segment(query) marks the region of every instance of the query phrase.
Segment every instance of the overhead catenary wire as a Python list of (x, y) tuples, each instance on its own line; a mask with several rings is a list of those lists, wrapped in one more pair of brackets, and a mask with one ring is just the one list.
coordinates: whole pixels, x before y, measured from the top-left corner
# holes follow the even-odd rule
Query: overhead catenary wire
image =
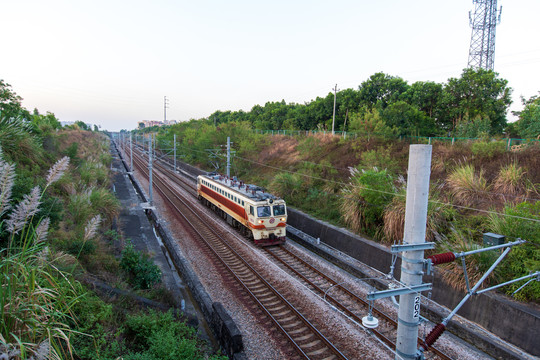
[[(466, 210), (476, 211), (494, 215), (518, 219), (540, 223), (540, 219), (531, 218), (515, 215), (507, 214), (491, 210), (482, 209), (461, 205), (453, 204), (435, 200), (428, 200), (430, 203)], [(295, 171), (289, 170), (242, 157), (235, 154), (236, 158), (265, 167), (309, 178), (346, 186), (350, 186), (352, 184), (340, 181), (328, 179), (316, 176), (305, 174)], [(407, 195), (396, 192), (392, 192), (360, 186), (356, 184), (357, 187), (363, 190), (381, 193), (387, 195), (404, 197)], [(189, 148), (178, 144), (178, 148), (183, 148), (193, 152), (203, 153), (206, 154), (206, 152)], [(540, 201), (540, 199), (528, 198), (524, 198), (519, 196), (514, 197), (519, 198), (526, 200)], [(305, 162), (321, 166), (331, 167), (337, 170), (336, 168), (329, 165), (319, 164), (309, 162)], [(337, 194), (333, 194), (322, 191), (324, 193), (331, 196), (344, 197), (344, 196)], [(484, 192), (496, 195), (507, 196), (506, 194), (489, 192)], [(369, 205), (381, 207), (383, 205), (374, 204), (370, 204), (366, 202), (362, 202)], [(354, 200), (360, 201), (357, 199), (351, 199)]]

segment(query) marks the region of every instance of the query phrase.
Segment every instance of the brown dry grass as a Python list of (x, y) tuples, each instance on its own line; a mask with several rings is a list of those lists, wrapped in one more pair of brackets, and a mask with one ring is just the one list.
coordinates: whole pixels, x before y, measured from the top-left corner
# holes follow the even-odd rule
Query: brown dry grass
[(498, 173), (494, 183), (494, 190), (500, 193), (511, 196), (510, 201), (512, 201), (513, 196), (515, 200), (515, 196), (520, 195), (527, 196), (527, 186), (526, 171), (515, 162), (513, 162), (501, 168)]
[[(297, 149), (298, 143), (297, 138), (281, 135), (271, 137), (271, 143), (264, 150), (259, 153), (258, 161), (265, 163), (273, 163), (279, 158), (281, 163), (292, 165), (297, 163), (301, 161), (301, 156)], [(285, 158), (282, 154), (286, 154)]]
[[(406, 192), (402, 191), (402, 196), (395, 196), (392, 201), (385, 209), (383, 218), (384, 224), (383, 226), (384, 238), (389, 244), (395, 241), (401, 242), (403, 240), (406, 202)], [(455, 214), (451, 207), (442, 204), (439, 197), (438, 190), (436, 188), (430, 191), (426, 227), (426, 241), (430, 242), (436, 240), (437, 235), (442, 232), (447, 228), (448, 222), (452, 219)]]
[(482, 198), (488, 196), (487, 192), (489, 188), (482, 169), (477, 174), (474, 167), (472, 164), (463, 164), (454, 169), (447, 178), (447, 183), (455, 201), (460, 204), (466, 206), (473, 206)]

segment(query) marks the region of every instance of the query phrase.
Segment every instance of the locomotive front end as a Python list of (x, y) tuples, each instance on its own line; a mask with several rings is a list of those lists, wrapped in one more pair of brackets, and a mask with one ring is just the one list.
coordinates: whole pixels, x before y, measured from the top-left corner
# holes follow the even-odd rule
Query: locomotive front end
[(264, 203), (258, 203), (254, 206), (250, 206), (249, 219), (250, 226), (252, 230), (255, 244), (262, 246), (275, 245), (284, 244), (286, 237), (286, 228), (287, 214), (285, 201), (281, 199), (274, 201), (271, 199)]

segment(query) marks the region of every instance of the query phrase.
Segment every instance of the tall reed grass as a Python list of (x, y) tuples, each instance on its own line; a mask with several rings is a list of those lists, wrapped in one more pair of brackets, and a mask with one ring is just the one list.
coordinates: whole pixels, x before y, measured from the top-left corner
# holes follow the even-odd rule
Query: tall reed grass
[[(68, 324), (73, 321), (72, 307), (79, 301), (83, 290), (78, 282), (70, 280), (68, 275), (59, 270), (53, 263), (62, 257), (51, 254), (46, 242), (50, 222), (48, 218), (42, 218), (35, 227), (33, 219), (38, 212), (41, 199), (45, 190), (55, 181), (59, 179), (67, 168), (69, 161), (63, 158), (50, 169), (44, 191), (35, 186), (14, 208), (5, 221), (0, 224), (9, 238), (0, 252), (0, 343), (21, 359), (26, 359), (33, 355), (49, 359), (64, 359), (73, 357), (70, 342), (70, 328)], [(4, 212), (10, 209), (10, 199), (14, 176), (14, 166), (8, 164), (0, 157), (0, 192), (0, 209)]]

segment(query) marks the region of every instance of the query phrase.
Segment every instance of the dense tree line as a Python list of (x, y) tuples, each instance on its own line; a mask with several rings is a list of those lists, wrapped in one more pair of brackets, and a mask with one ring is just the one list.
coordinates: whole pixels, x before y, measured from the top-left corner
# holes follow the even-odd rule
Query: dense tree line
[[(358, 89), (346, 89), (337, 93), (335, 131), (359, 131), (382, 135), (441, 136), (472, 137), (510, 135), (526, 137), (534, 137), (538, 135), (537, 125), (540, 121), (538, 110), (538, 96), (528, 100), (524, 100), (523, 125), (516, 124), (508, 127), (506, 115), (511, 102), (512, 89), (508, 85), (508, 81), (500, 78), (496, 72), (477, 69), (464, 69), (459, 78), (451, 78), (444, 84), (427, 81), (419, 81), (409, 85), (406, 81), (399, 77), (381, 73), (375, 73), (359, 85)], [(256, 129), (320, 130), (331, 130), (334, 94), (329, 92), (326, 97), (319, 97), (304, 104), (280, 102), (267, 102), (264, 106), (256, 105), (249, 111), (216, 111), (207, 118), (216, 126), (234, 121), (247, 121)]]

